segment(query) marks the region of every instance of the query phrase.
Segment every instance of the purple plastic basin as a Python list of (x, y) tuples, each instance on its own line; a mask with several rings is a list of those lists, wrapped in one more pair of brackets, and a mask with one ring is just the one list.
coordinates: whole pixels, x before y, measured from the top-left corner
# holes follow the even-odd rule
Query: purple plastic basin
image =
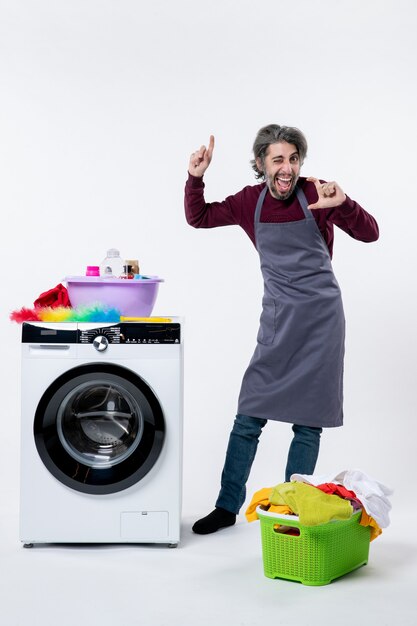
[(67, 285), (68, 294), (72, 307), (98, 305), (119, 310), (122, 316), (141, 317), (147, 317), (151, 315), (157, 297), (159, 285), (164, 280), (155, 276), (146, 279), (137, 280), (129, 279), (103, 278), (88, 276), (69, 276), (64, 279)]

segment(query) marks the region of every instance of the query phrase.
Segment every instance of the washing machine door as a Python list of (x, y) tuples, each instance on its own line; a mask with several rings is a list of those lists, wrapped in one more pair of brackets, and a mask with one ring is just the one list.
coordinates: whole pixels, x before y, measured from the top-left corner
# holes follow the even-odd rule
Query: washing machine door
[(154, 465), (163, 447), (165, 431), (165, 423), (161, 406), (154, 393), (144, 380), (129, 369), (111, 364), (91, 364), (71, 369), (61, 376), (46, 390), (38, 405), (34, 422), (34, 434), (36, 446), (42, 460), (50, 472), (60, 481), (73, 489), (90, 494), (108, 494), (120, 491), (140, 481)]

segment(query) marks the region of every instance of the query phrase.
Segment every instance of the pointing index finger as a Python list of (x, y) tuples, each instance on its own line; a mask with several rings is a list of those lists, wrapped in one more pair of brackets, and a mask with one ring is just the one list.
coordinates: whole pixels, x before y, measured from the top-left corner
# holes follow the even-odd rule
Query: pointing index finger
[(213, 135), (210, 135), (208, 150), (208, 154), (211, 158), (211, 156), (213, 152), (215, 141), (215, 139)]

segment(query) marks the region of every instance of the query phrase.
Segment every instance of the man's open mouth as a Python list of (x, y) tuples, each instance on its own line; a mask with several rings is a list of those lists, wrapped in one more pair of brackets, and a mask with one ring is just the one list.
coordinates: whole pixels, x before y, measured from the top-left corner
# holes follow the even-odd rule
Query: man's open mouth
[(277, 176), (275, 179), (275, 183), (280, 193), (284, 193), (288, 191), (290, 189), (292, 181), (292, 177)]

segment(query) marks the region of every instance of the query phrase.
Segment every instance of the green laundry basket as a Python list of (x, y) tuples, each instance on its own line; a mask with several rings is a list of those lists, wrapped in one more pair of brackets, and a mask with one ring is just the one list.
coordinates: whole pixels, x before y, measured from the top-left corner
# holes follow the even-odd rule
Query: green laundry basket
[[(297, 516), (275, 514), (264, 511), (261, 507), (257, 507), (257, 514), (260, 520), (264, 573), (268, 578), (282, 578), (301, 582), (306, 585), (325, 585), (337, 578), (367, 563), (370, 543), (370, 528), (359, 525), (361, 511), (356, 513), (347, 521), (334, 521), (318, 526), (305, 526), (299, 523)], [(299, 535), (290, 534), (284, 530), (295, 533)]]

